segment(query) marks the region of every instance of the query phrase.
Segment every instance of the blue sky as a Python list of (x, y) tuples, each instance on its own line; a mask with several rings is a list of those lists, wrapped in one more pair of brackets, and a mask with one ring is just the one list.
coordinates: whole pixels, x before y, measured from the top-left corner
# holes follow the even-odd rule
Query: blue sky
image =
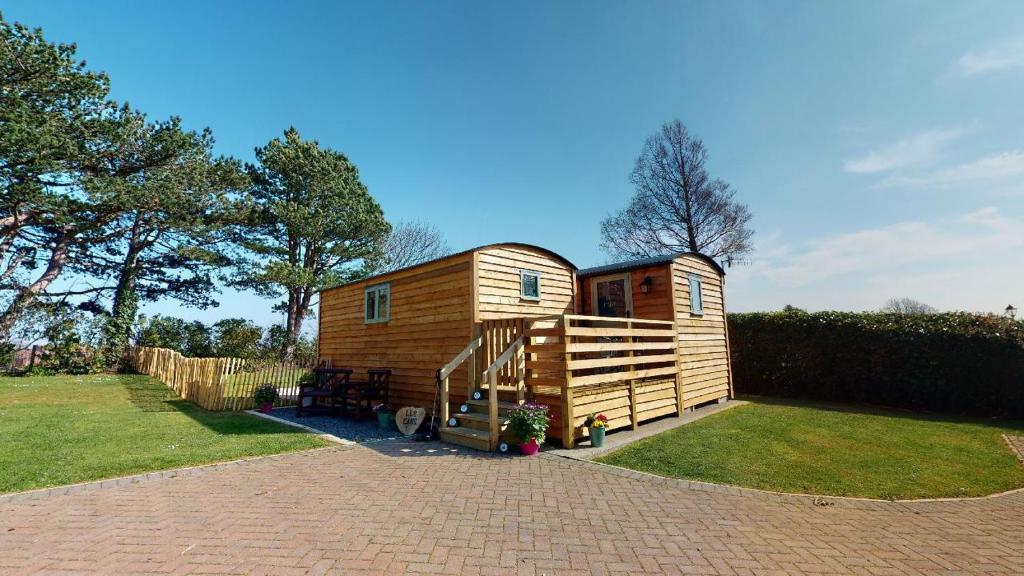
[[(252, 151), (293, 124), (305, 136), (349, 154), (390, 220), (422, 219), (438, 225), (456, 250), (497, 241), (523, 241), (551, 248), (583, 267), (606, 261), (598, 246), (600, 219), (625, 204), (631, 192), (628, 175), (645, 138), (666, 121), (678, 117), (706, 142), (713, 174), (730, 182), (753, 213), (757, 247), (749, 265), (729, 269), (728, 304), (731, 310), (777, 309), (788, 303), (810, 309), (876, 309), (891, 297), (913, 297), (943, 309), (994, 311), (1024, 303), (1024, 11), (1021, 2), (590, 2), (518, 3), (437, 2), (297, 3), (223, 2), (46, 2), (5, 1), (5, 17), (44, 28), (52, 40), (74, 41), (91, 67), (111, 74), (114, 95), (156, 118), (179, 114), (190, 128), (212, 127), (219, 152), (251, 161)], [(202, 313), (163, 302), (146, 310), (204, 320), (240, 315), (266, 324), (278, 320), (266, 300), (225, 290), (220, 308)]]

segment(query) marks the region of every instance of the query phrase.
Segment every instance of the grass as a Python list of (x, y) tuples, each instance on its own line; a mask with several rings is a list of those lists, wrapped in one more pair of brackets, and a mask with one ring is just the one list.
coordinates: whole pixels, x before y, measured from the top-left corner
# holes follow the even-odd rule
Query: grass
[(308, 368), (290, 367), (282, 368), (275, 367), (251, 372), (240, 372), (224, 376), (222, 381), (223, 387), (223, 393), (224, 397), (239, 396), (248, 397), (260, 385), (267, 383), (287, 387), (295, 387), (302, 376), (310, 372)]
[(754, 397), (749, 405), (737, 407), (636, 443), (600, 458), (601, 462), (670, 477), (701, 480), (777, 491), (893, 499), (979, 496), (1024, 487), (1024, 469), (1002, 439), (1001, 434), (1024, 435), (1024, 422), (944, 418), (905, 412), (816, 403), (783, 402)]
[(325, 445), (324, 441), (303, 431), (241, 413), (209, 412), (176, 397), (162, 383), (146, 376), (130, 375), (90, 375), (10, 378), (0, 378), (0, 483), (0, 493), (88, 481), (156, 470), (313, 448)]

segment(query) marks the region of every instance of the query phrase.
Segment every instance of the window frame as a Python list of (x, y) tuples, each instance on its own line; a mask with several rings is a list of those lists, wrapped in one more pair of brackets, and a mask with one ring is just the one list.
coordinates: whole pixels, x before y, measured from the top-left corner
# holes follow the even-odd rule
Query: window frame
[(689, 291), (691, 314), (702, 316), (704, 315), (703, 305), (702, 278), (699, 274), (688, 273), (689, 287)]
[[(541, 300), (542, 286), (542, 273), (538, 271), (525, 269), (520, 269), (520, 299), (534, 302), (538, 302)], [(525, 293), (525, 280), (527, 276), (532, 276), (536, 278), (537, 293), (536, 296), (530, 296)]]
[[(365, 287), (363, 300), (364, 306), (364, 324), (376, 324), (389, 322), (390, 318), (391, 299), (390, 296), (390, 282), (384, 282)], [(369, 318), (369, 306), (368, 297), (370, 293), (374, 293), (374, 318)], [(387, 295), (386, 300), (387, 301), (385, 313), (381, 314), (380, 296), (383, 292)]]

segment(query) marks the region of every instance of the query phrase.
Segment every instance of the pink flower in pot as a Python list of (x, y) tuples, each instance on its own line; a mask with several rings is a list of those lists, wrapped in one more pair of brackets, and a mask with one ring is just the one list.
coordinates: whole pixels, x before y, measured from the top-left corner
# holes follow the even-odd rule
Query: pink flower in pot
[(535, 455), (546, 438), (546, 432), (549, 424), (548, 407), (544, 405), (532, 403), (526, 403), (509, 411), (509, 426), (514, 435), (520, 439), (520, 450), (525, 455)]

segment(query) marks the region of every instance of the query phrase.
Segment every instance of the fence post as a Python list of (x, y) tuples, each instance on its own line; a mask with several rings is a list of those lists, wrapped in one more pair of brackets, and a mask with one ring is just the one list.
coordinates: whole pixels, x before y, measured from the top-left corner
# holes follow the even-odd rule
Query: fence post
[(573, 448), (575, 443), (575, 428), (573, 424), (574, 418), (572, 380), (572, 371), (569, 367), (572, 357), (569, 347), (572, 339), (567, 333), (571, 323), (564, 315), (561, 320), (563, 331), (560, 337), (563, 344), (565, 368), (565, 379), (562, 390), (562, 442), (564, 448)]

